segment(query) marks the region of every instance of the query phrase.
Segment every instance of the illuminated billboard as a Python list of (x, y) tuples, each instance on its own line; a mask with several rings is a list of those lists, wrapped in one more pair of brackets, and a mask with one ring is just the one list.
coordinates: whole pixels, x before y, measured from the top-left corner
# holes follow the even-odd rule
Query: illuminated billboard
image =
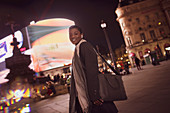
[[(5, 59), (10, 57), (14, 54), (12, 52), (13, 50), (13, 46), (9, 45), (13, 42), (13, 37), (14, 36), (10, 35), (6, 37), (4, 37), (4, 38), (0, 40), (0, 63), (5, 61)], [(14, 33), (14, 35), (17, 39), (17, 40), (19, 43), (18, 47), (21, 48), (23, 44), (23, 35), (21, 31), (18, 31)]]
[(27, 27), (29, 36), (30, 42), (32, 49), (31, 53), (33, 62), (33, 69), (37, 72), (48, 70), (54, 68), (59, 67), (70, 64), (72, 58), (74, 47), (69, 40), (69, 36), (68, 29), (71, 25), (74, 25), (74, 22), (70, 20), (66, 19), (58, 18), (54, 18), (56, 19), (50, 19), (39, 21), (34, 24)]

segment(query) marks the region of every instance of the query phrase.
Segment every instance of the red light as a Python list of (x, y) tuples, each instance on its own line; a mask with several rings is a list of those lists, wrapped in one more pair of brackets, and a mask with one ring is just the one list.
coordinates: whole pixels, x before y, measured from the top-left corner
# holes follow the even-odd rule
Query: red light
[(24, 48), (21, 48), (20, 51), (22, 52), (26, 50), (25, 46)]

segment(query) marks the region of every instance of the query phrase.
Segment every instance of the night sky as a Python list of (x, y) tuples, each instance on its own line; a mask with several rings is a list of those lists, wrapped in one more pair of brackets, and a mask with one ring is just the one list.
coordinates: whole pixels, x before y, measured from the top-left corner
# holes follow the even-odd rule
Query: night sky
[(80, 27), (81, 25), (85, 34), (85, 38), (91, 42), (91, 43), (99, 45), (104, 45), (105, 48), (107, 48), (106, 40), (105, 39), (104, 34), (100, 26), (100, 21), (103, 19), (107, 24), (107, 28), (106, 28), (111, 44), (113, 49), (114, 49), (121, 46), (120, 45), (124, 43), (123, 40), (122, 34), (120, 29), (119, 24), (116, 20), (115, 8), (114, 3), (106, 2), (105, 3), (101, 2), (96, 2), (96, 4), (94, 6), (96, 5), (96, 7), (91, 7), (89, 9), (91, 8), (90, 13), (86, 15), (83, 15), (79, 18), (82, 18), (82, 23), (80, 20)]
[[(108, 50), (107, 44), (105, 38), (104, 33), (101, 28), (100, 25), (101, 20), (103, 19), (107, 24), (107, 28), (106, 28), (111, 44), (113, 49), (114, 49), (121, 46), (121, 44), (124, 44), (123, 38), (119, 24), (116, 20), (117, 16), (116, 18), (115, 10), (118, 4), (118, 1), (116, 0), (97, 0), (87, 1), (81, 2), (74, 1), (73, 3), (68, 3), (66, 7), (67, 7), (65, 11), (64, 9), (63, 12), (68, 12), (62, 15), (68, 17), (71, 19), (78, 25), (81, 27), (84, 33), (84, 37), (95, 46), (96, 45), (100, 45), (98, 46), (102, 48), (100, 49)], [(74, 5), (69, 5), (72, 4)]]
[[(8, 5), (8, 10), (4, 10), (5, 12), (1, 15), (5, 15), (3, 17), (8, 14), (9, 14), (13, 17), (17, 24), (19, 24), (22, 28), (27, 26), (28, 25), (30, 21), (35, 20), (35, 21), (52, 18), (66, 18), (75, 21), (76, 25), (80, 26), (83, 30), (85, 39), (86, 39), (94, 45), (98, 45), (104, 49), (104, 50), (108, 50), (107, 48), (107, 44), (104, 35), (104, 33), (101, 28), (100, 25), (101, 20), (102, 20), (106, 21), (107, 25), (106, 29), (113, 49), (114, 49), (121, 46), (121, 44), (124, 44), (122, 33), (119, 24), (116, 20), (116, 16), (115, 11), (118, 5), (118, 0), (59, 0), (23, 0), (18, 0), (14, 1), (6, 0), (2, 0), (4, 1), (0, 3), (2, 6)], [(0, 26), (2, 27), (1, 31), (3, 36), (5, 35), (9, 35), (9, 31), (8, 33), (6, 29), (3, 29), (7, 26)], [(11, 8), (17, 8), (16, 12), (14, 11), (16, 10)], [(2, 3), (6, 4), (4, 5)]]

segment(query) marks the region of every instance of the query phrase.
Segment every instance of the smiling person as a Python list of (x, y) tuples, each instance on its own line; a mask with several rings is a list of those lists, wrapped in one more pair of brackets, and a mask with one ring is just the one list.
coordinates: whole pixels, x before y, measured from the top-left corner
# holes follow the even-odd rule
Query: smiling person
[(83, 38), (83, 34), (81, 28), (78, 26), (74, 25), (69, 28), (69, 37), (71, 42), (76, 46), (75, 49), (74, 56), (72, 60), (72, 68), (71, 87), (70, 95), (69, 112), (72, 113), (117, 113), (118, 111), (114, 103), (112, 102), (104, 102), (101, 98), (99, 92), (99, 86), (98, 73), (99, 75), (98, 65), (97, 56), (92, 45), (84, 39)]

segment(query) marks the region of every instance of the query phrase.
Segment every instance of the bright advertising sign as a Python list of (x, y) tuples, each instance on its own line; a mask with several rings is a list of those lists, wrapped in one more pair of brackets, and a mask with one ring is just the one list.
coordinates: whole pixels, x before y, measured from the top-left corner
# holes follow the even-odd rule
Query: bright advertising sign
[[(9, 45), (13, 42), (13, 37), (14, 36), (10, 35), (6, 37), (4, 37), (4, 38), (0, 40), (0, 63), (5, 61), (5, 58), (8, 58), (12, 56), (13, 55), (12, 50), (13, 52), (13, 46)], [(20, 49), (23, 44), (23, 36), (21, 32), (22, 31), (18, 31), (14, 33), (14, 35), (17, 39), (17, 40), (20, 44), (18, 46)]]
[(74, 22), (70, 20), (66, 19), (58, 18), (54, 18), (56, 19), (50, 19), (39, 21), (34, 24), (27, 27), (30, 41), (32, 49), (31, 56), (32, 54), (33, 65), (33, 69), (37, 72), (43, 71), (70, 64), (71, 63), (74, 47), (74, 45), (70, 43), (68, 29), (71, 25), (74, 25)]

